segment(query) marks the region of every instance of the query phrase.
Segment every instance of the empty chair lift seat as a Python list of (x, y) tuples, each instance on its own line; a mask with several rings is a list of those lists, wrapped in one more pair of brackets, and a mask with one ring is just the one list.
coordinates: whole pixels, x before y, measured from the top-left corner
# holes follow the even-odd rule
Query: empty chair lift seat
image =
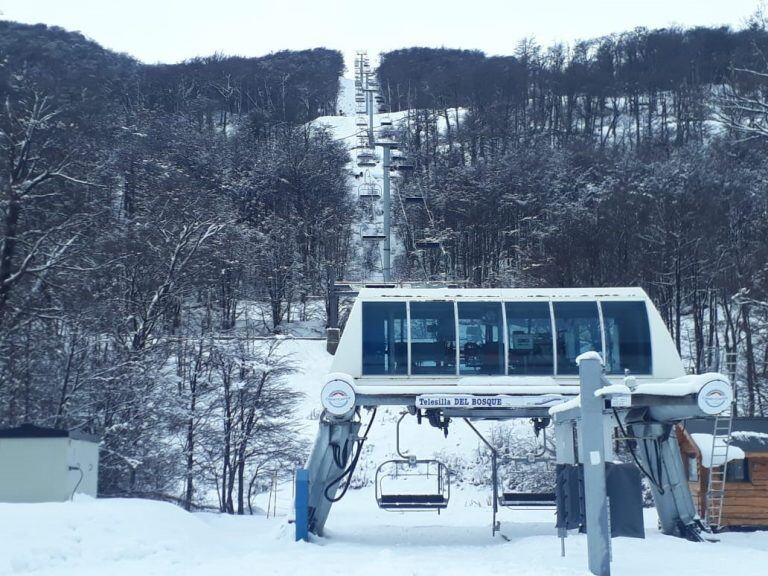
[(506, 507), (527, 508), (550, 507), (554, 507), (556, 503), (555, 493), (524, 493), (504, 492), (499, 499), (499, 504)]
[(443, 509), (447, 507), (449, 501), (444, 496), (437, 494), (405, 494), (401, 495), (382, 495), (379, 500), (379, 506), (383, 509), (398, 510), (417, 510), (421, 509), (426, 510)]

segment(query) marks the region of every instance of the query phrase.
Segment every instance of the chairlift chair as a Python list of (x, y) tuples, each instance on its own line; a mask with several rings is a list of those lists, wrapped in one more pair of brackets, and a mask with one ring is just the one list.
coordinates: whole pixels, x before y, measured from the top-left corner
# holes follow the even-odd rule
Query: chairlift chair
[(425, 197), (420, 193), (408, 193), (403, 196), (403, 201), (404, 199), (405, 204), (416, 205), (423, 205), (425, 202)]
[[(404, 459), (384, 461), (377, 469), (375, 486), (377, 504), (381, 509), (395, 511), (438, 511), (446, 508), (450, 498), (450, 474), (445, 464), (436, 460)], [(433, 486), (432, 490), (424, 490), (422, 486), (416, 492), (395, 493), (389, 492), (386, 484), (386, 480), (404, 484), (411, 480), (422, 481)]]
[[(396, 431), (397, 436), (396, 447), (400, 459), (387, 460), (378, 467), (375, 476), (375, 495), (378, 506), (384, 510), (393, 511), (439, 511), (446, 508), (450, 499), (450, 473), (446, 465), (435, 459), (418, 459), (414, 456), (402, 452), (400, 448), (400, 424), (409, 412), (403, 412), (398, 420)], [(393, 492), (389, 490), (390, 482), (404, 487), (410, 482), (419, 484), (416, 490)]]
[(379, 186), (372, 182), (364, 182), (358, 186), (358, 197), (362, 199), (367, 199), (372, 198), (376, 199), (381, 197), (381, 190)]
[[(522, 509), (550, 508), (556, 506), (556, 497), (554, 492), (525, 492), (503, 491), (498, 498), (498, 502), (500, 506)], [(552, 453), (548, 451), (547, 442), (546, 424), (542, 424), (540, 428), (536, 428), (538, 422), (534, 421), (537, 438), (539, 430), (543, 435), (540, 447), (536, 452), (532, 452), (525, 455), (511, 458), (513, 462), (521, 462), (528, 465), (544, 462), (548, 466), (554, 459)], [(538, 424), (543, 423), (540, 420)]]
[(415, 241), (414, 244), (417, 249), (438, 249), (442, 246), (439, 240), (435, 238), (424, 238)]
[(390, 126), (383, 125), (376, 133), (376, 146), (386, 146), (391, 149), (395, 149), (399, 148), (399, 144), (396, 138), (397, 134), (390, 124)]
[(403, 172), (411, 172), (415, 170), (414, 164), (406, 162), (398, 162), (390, 166), (390, 169)]
[(499, 497), (498, 501), (500, 506), (522, 509), (535, 508), (549, 508), (556, 506), (556, 497), (554, 492), (538, 493), (529, 493), (503, 492)]
[(366, 160), (370, 160), (376, 162), (378, 159), (374, 151), (367, 147), (363, 150), (357, 153), (357, 161)]
[(382, 241), (386, 239), (386, 237), (382, 230), (375, 228), (368, 228), (364, 227), (361, 231), (361, 236), (362, 240), (366, 241), (377, 242)]

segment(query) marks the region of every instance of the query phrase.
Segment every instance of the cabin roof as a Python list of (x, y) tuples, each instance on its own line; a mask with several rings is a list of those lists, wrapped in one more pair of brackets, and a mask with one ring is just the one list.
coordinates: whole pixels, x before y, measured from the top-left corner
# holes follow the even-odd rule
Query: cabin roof
[[(733, 420), (731, 439), (731, 444), (741, 449), (746, 453), (768, 453), (768, 418), (758, 417), (738, 417)], [(714, 420), (704, 418), (688, 420), (685, 424), (686, 431), (691, 434), (712, 434), (714, 427)]]
[(0, 439), (54, 438), (70, 438), (74, 440), (83, 440), (93, 442), (99, 442), (98, 436), (93, 435), (77, 430), (70, 430), (38, 426), (33, 424), (26, 423), (16, 427), (4, 428), (0, 429)]
[(410, 298), (430, 300), (449, 300), (466, 298), (495, 300), (502, 299), (558, 299), (589, 300), (597, 298), (620, 298), (647, 299), (646, 293), (639, 287), (566, 288), (476, 288), (454, 287), (396, 286), (362, 286), (359, 291), (359, 297), (363, 299), (394, 298)]

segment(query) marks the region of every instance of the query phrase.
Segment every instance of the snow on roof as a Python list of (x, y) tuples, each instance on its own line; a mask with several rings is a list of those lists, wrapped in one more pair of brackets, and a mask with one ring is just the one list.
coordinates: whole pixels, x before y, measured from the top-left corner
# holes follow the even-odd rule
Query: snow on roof
[(745, 443), (757, 443), (765, 446), (768, 451), (768, 433), (760, 432), (740, 431), (736, 431), (731, 433), (731, 436), (734, 440)]
[(584, 360), (598, 360), (602, 366), (604, 364), (603, 359), (599, 353), (595, 351), (590, 351), (583, 353), (576, 358), (576, 364), (579, 365)]
[(368, 287), (362, 286), (358, 292), (361, 299), (370, 299), (395, 297), (400, 298), (414, 298), (435, 300), (465, 298), (481, 299), (485, 298), (494, 300), (505, 299), (557, 299), (590, 300), (598, 298), (630, 298), (647, 300), (647, 295), (641, 288), (631, 287), (599, 288), (496, 288), (430, 287), (416, 286)]
[(604, 386), (594, 392), (595, 397), (618, 395), (629, 395), (633, 392), (627, 385), (623, 384), (612, 384), (614, 385)]
[[(746, 453), (763, 453), (768, 452), (768, 418), (752, 417), (738, 417), (733, 419), (731, 438), (732, 439), (731, 446), (737, 446)], [(714, 420), (702, 418), (698, 418), (686, 421), (685, 426), (687, 431), (692, 434), (697, 433), (712, 433), (714, 426)]]
[(580, 396), (577, 396), (567, 401), (557, 405), (549, 409), (549, 414), (553, 416), (558, 413), (564, 412), (573, 408), (580, 408), (581, 403), (580, 400)]
[(648, 383), (638, 384), (633, 391), (634, 394), (641, 394), (678, 397), (696, 394), (708, 383), (716, 380), (721, 381), (725, 378), (722, 374), (716, 373), (704, 373), (706, 374), (688, 375), (661, 383)]
[[(726, 460), (726, 453), (728, 462), (735, 460), (741, 460), (746, 457), (745, 452), (740, 448), (734, 445), (726, 446), (725, 442), (721, 437), (714, 441), (714, 435), (705, 433), (695, 433), (690, 435), (701, 453), (702, 459), (702, 465), (707, 468), (722, 466)], [(718, 454), (712, 456), (716, 448)]]

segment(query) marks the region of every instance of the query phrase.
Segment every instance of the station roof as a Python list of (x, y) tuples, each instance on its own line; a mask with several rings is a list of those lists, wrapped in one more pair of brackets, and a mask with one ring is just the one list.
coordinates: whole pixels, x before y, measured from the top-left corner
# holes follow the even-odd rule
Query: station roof
[[(742, 449), (745, 453), (768, 452), (768, 418), (762, 417), (738, 417), (733, 420), (731, 439), (731, 445)], [(712, 434), (714, 427), (714, 419), (689, 419), (685, 424), (686, 431), (691, 434)]]
[(541, 299), (588, 300), (598, 298), (625, 298), (648, 299), (643, 289), (637, 287), (585, 288), (481, 288), (447, 287), (399, 286), (390, 287), (372, 286), (360, 286), (359, 291), (359, 298), (366, 299), (409, 298), (431, 300), (449, 300), (466, 298), (495, 300), (504, 299)]

